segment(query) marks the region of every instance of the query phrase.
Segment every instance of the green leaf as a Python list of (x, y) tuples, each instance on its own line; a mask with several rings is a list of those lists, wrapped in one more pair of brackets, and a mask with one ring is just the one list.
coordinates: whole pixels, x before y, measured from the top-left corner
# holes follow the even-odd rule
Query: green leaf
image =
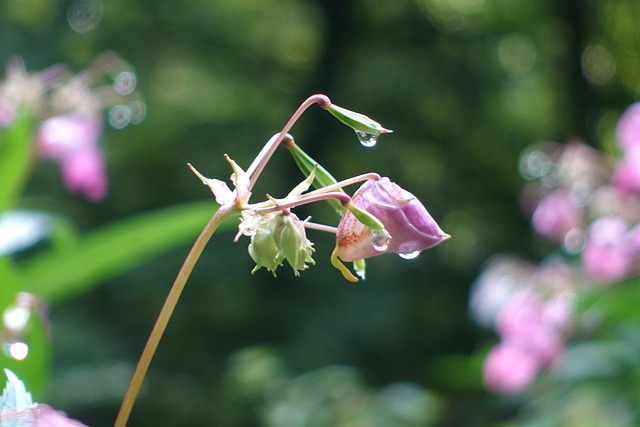
[(585, 312), (588, 310), (595, 315), (606, 325), (613, 325), (623, 322), (640, 322), (640, 310), (637, 309), (640, 304), (640, 278), (636, 277), (606, 288), (606, 291), (600, 290), (595, 290), (590, 293), (582, 295), (579, 307), (581, 311)]
[[(215, 211), (215, 206), (211, 201), (194, 203), (168, 208), (110, 225), (79, 238), (76, 244), (63, 250), (53, 251), (41, 254), (24, 263), (22, 267), (26, 290), (50, 301), (59, 300), (88, 290), (98, 285), (101, 281), (126, 271), (170, 249), (193, 241)], [(225, 225), (230, 228), (231, 222)]]
[(33, 122), (30, 116), (26, 114), (20, 114), (13, 123), (0, 134), (0, 212), (3, 212), (12, 206), (16, 198), (21, 192), (28, 175), (31, 158), (32, 146), (31, 135)]

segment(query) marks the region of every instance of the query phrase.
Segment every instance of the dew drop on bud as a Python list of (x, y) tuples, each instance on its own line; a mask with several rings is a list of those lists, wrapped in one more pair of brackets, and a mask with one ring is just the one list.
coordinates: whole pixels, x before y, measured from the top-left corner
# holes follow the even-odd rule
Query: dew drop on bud
[(379, 134), (373, 134), (360, 131), (356, 131), (356, 134), (361, 144), (365, 147), (371, 147), (375, 146), (378, 140)]
[(380, 251), (385, 251), (388, 247), (391, 237), (385, 230), (372, 230), (372, 244), (375, 250)]
[(412, 251), (414, 252), (410, 252), (400, 253), (399, 255), (401, 258), (409, 260), (411, 259), (415, 259), (420, 253), (420, 251)]

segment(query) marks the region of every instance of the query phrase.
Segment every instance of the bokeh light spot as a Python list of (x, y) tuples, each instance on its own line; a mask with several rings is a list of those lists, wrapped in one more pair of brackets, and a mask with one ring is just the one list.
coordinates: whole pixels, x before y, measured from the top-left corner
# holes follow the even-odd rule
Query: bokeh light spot
[(7, 356), (19, 361), (23, 360), (27, 357), (29, 350), (28, 345), (24, 342), (20, 341), (16, 341), (12, 342), (4, 343), (3, 348), (4, 352)]
[(537, 58), (537, 51), (535, 46), (529, 38), (521, 34), (509, 34), (502, 38), (498, 46), (498, 58), (504, 70), (510, 73), (521, 73), (530, 70)]
[(114, 80), (114, 88), (116, 92), (120, 95), (125, 96), (131, 94), (135, 90), (137, 82), (136, 75), (132, 72), (126, 71), (118, 74)]
[(616, 64), (615, 59), (608, 49), (602, 46), (596, 45), (592, 46), (588, 46), (584, 51), (581, 60), (581, 64), (584, 75), (589, 81), (597, 85), (603, 85), (610, 81), (615, 74), (616, 68)]
[(109, 113), (109, 122), (111, 126), (117, 129), (123, 129), (131, 122), (132, 114), (131, 110), (128, 105), (124, 105), (120, 104), (112, 107)]
[(103, 4), (101, 0), (75, 0), (70, 6), (67, 12), (67, 17), (70, 27), (75, 31), (79, 33), (86, 33), (95, 29), (101, 21), (103, 13)]

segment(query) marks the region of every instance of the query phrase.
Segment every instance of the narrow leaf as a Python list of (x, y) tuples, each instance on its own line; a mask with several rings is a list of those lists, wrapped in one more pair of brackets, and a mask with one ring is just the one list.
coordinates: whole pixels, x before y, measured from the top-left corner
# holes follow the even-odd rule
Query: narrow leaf
[(47, 252), (37, 256), (24, 263), (23, 268), (24, 281), (28, 291), (48, 300), (53, 301), (86, 291), (97, 285), (104, 280), (126, 271), (177, 246), (192, 242), (216, 210), (212, 202), (196, 202), (189, 204), (165, 209), (110, 225), (79, 238), (76, 244), (64, 250)]

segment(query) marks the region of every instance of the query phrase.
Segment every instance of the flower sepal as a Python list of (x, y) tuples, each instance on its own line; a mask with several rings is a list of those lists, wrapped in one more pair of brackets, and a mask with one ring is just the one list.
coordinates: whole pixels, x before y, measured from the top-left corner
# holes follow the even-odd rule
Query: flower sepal
[(393, 131), (383, 127), (377, 122), (367, 116), (336, 105), (332, 103), (328, 103), (322, 107), (330, 112), (335, 117), (343, 123), (357, 132), (362, 132), (367, 134), (378, 135), (388, 133), (392, 133)]

